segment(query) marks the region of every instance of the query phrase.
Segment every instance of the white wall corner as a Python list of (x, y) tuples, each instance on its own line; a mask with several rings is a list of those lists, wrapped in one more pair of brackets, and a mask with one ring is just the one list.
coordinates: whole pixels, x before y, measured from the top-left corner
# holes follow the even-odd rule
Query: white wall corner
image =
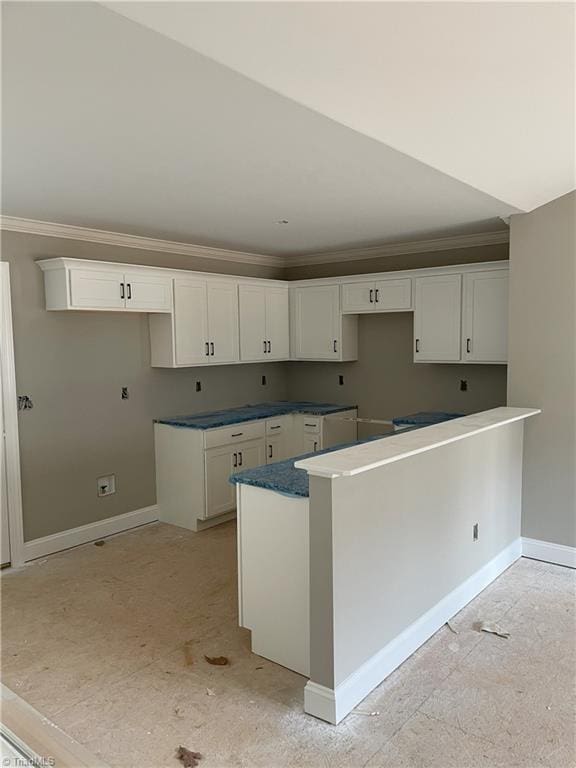
[(159, 509), (157, 505), (146, 507), (99, 521), (33, 540), (24, 543), (24, 561), (28, 561), (122, 532), (159, 520)]
[(523, 537), (522, 540), (522, 556), (529, 558), (539, 560), (558, 565), (576, 569), (576, 548), (564, 545)]

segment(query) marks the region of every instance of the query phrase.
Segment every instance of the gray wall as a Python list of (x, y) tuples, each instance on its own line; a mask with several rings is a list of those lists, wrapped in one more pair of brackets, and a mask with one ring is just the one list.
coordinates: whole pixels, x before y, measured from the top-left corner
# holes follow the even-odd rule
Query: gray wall
[(512, 406), (532, 406), (542, 408), (543, 414), (530, 420), (526, 424), (523, 504), (523, 536), (576, 547), (576, 315), (576, 193), (574, 192), (526, 214), (513, 216), (511, 221), (510, 326), (508, 401)]
[[(413, 362), (413, 313), (391, 313), (378, 315), (363, 315), (359, 317), (359, 361), (350, 363), (292, 363), (288, 370), (289, 393), (291, 398), (334, 401), (359, 405), (359, 416), (384, 419), (420, 410), (443, 410), (470, 413), (502, 405), (506, 403), (506, 366), (490, 365), (425, 364)], [(360, 426), (360, 436), (381, 432), (385, 427)], [(468, 391), (460, 391), (460, 379), (467, 379)], [(339, 373), (344, 375), (344, 386), (338, 384)]]
[[(214, 271), (269, 277), (278, 277), (267, 269), (223, 262), (208, 262), (184, 257), (13, 233), (2, 232), (2, 259), (10, 262), (18, 393), (30, 395), (35, 407), (19, 414), (25, 541), (151, 505), (156, 503), (152, 420), (157, 417), (270, 399), (281, 399), (287, 396), (284, 364), (262, 364), (179, 370), (151, 369), (147, 315), (45, 311), (42, 272), (33, 262), (42, 257), (65, 256)], [(100, 500), (96, 495), (96, 477), (113, 472), (117, 475), (117, 494)], [(129, 386), (130, 400), (121, 401), (121, 386)], [(195, 393), (195, 381), (202, 380), (202, 393)], [(266, 373), (268, 386), (261, 386), (261, 374)]]
[[(152, 421), (155, 417), (237, 405), (251, 401), (306, 398), (359, 404), (361, 415), (384, 417), (428, 408), (471, 412), (505, 403), (506, 367), (412, 364), (412, 314), (404, 313), (360, 318), (360, 361), (342, 364), (323, 363), (259, 364), (183, 370), (150, 369), (148, 324), (146, 315), (109, 313), (45, 312), (42, 272), (33, 262), (41, 258), (64, 256), (273, 278), (296, 276), (294, 270), (275, 269), (2, 231), (2, 259), (10, 262), (15, 340), (17, 392), (31, 396), (35, 409), (20, 413), (20, 426), (25, 540), (29, 540), (154, 504), (155, 494)], [(506, 245), (375, 260), (352, 265), (321, 265), (323, 275), (358, 271), (363, 263), (371, 271), (500, 259), (507, 256)], [(96, 498), (96, 477), (113, 472), (117, 475), (117, 494), (103, 499)], [(130, 400), (120, 400), (120, 387), (129, 386)], [(468, 379), (468, 392), (459, 392), (460, 378)], [(195, 381), (202, 380), (202, 393), (195, 393)], [(345, 375), (345, 386), (337, 385), (340, 372)], [(265, 372), (268, 384), (260, 384)]]

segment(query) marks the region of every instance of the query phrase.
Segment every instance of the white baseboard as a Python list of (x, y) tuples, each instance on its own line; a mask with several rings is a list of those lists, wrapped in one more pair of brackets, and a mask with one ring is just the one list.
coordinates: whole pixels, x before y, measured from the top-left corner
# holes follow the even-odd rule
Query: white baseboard
[(337, 725), (351, 710), (450, 619), (463, 608), (505, 570), (522, 555), (522, 541), (518, 538), (425, 613), (362, 665), (335, 689), (331, 689), (310, 681), (305, 686), (305, 712)]
[(573, 568), (576, 568), (576, 548), (564, 545), (523, 537), (522, 540), (522, 553), (524, 557), (545, 561), (550, 563)]
[(157, 521), (159, 517), (159, 510), (157, 505), (153, 505), (82, 526), (30, 541), (24, 543), (24, 561), (28, 561), (115, 534), (149, 523)]

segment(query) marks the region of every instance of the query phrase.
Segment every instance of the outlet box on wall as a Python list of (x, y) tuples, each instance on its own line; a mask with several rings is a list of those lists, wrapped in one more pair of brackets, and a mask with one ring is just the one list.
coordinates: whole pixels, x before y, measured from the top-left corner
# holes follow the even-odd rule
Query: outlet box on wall
[(99, 497), (102, 497), (114, 494), (116, 489), (115, 488), (115, 475), (111, 473), (111, 475), (99, 477), (97, 480), (97, 492)]

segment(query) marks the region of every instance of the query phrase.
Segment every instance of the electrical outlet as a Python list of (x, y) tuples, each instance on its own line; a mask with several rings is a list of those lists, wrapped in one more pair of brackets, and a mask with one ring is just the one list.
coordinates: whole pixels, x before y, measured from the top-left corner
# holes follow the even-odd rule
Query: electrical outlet
[(128, 387), (122, 387), (121, 390), (121, 399), (124, 400), (125, 400), (129, 399), (129, 396)]
[(461, 381), (460, 379), (460, 391), (467, 391), (468, 387), (468, 383), (466, 379), (462, 379)]
[(261, 384), (264, 386), (266, 386), (267, 382), (266, 377), (266, 375), (262, 375), (261, 380)]
[(115, 474), (110, 474), (112, 475), (99, 477), (97, 480), (97, 493), (99, 497), (102, 497), (114, 494), (116, 492), (115, 483)]
[(479, 525), (480, 524), (476, 523), (473, 526), (473, 541), (478, 541), (479, 537)]
[(196, 392), (200, 392), (202, 389), (201, 381), (196, 381)]
[(339, 375), (338, 380), (339, 385), (344, 385), (344, 377), (343, 375)]

